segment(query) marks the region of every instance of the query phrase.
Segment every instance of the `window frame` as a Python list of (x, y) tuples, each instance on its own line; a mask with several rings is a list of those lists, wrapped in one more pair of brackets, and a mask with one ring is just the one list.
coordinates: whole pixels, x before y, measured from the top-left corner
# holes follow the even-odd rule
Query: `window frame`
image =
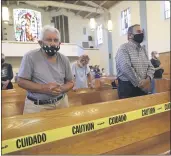
[[(168, 9), (166, 9), (166, 2), (169, 2), (170, 3), (170, 1), (164, 1), (164, 17), (166, 21), (168, 19), (170, 18), (170, 7)], [(167, 15), (168, 12), (168, 15)], [(170, 6), (170, 5), (169, 5)]]
[[(122, 11), (121, 12), (121, 35), (126, 35), (127, 33), (127, 31), (131, 24), (131, 16), (130, 7), (127, 8)], [(127, 26), (128, 24), (127, 28), (122, 28), (125, 27), (125, 22), (124, 24), (125, 20), (127, 20)], [(126, 17), (124, 17), (124, 15), (126, 12)]]

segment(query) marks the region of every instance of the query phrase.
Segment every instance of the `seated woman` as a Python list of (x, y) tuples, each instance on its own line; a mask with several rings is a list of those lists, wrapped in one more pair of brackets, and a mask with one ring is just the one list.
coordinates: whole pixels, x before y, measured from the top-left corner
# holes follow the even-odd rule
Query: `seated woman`
[(12, 85), (11, 81), (13, 78), (13, 72), (11, 64), (5, 63), (5, 56), (6, 55), (2, 54), (1, 59), (1, 81), (2, 79), (1, 84), (1, 90), (13, 89), (13, 85)]
[(106, 76), (106, 74), (104, 68), (102, 68), (101, 76), (102, 74), (102, 76)]
[(100, 78), (101, 76), (100, 70), (98, 65), (95, 65), (94, 69), (95, 77), (96, 78)]
[(161, 66), (161, 63), (159, 59), (159, 55), (158, 52), (154, 51), (151, 53), (152, 58), (151, 61), (151, 62), (155, 69), (154, 78), (157, 79), (155, 78), (159, 79), (157, 78), (162, 78), (162, 73), (163, 75), (164, 70)]
[(151, 82), (151, 89), (150, 93), (152, 93), (152, 94), (156, 93), (155, 88), (155, 83), (154, 79), (158, 79), (162, 78), (162, 73), (163, 75), (164, 70), (161, 66), (161, 63), (159, 59), (159, 55), (158, 52), (154, 51), (151, 53), (152, 58), (151, 61), (151, 62), (155, 69), (154, 78)]

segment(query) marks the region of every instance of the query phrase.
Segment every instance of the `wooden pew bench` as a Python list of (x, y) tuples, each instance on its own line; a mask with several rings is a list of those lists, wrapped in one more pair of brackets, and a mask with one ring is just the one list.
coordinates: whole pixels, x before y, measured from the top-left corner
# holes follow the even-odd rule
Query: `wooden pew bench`
[(170, 64), (171, 66), (170, 61), (170, 52), (171, 54), (170, 50), (169, 52), (164, 52), (160, 53), (160, 59), (159, 57), (162, 66), (164, 69), (163, 78), (167, 78), (170, 79), (170, 74), (171, 76), (170, 69)]
[(155, 79), (155, 88), (157, 93), (168, 91), (170, 91), (171, 89), (170, 79)]
[[(126, 99), (113, 101), (91, 105), (81, 106), (63, 109), (49, 111), (12, 117), (2, 119), (2, 154), (7, 149), (10, 144), (3, 142), (8, 139), (17, 138), (19, 139), (14, 144), (21, 148), (21, 143), (24, 138), (28, 138), (23, 136), (27, 136), (31, 137), (43, 134), (46, 138), (44, 144), (38, 144), (29, 148), (7, 153), (5, 154), (25, 155), (30, 154), (34, 155), (38, 154), (42, 155), (59, 154), (127, 154), (152, 154), (154, 155), (163, 153), (170, 150), (170, 113), (169, 109), (170, 95), (170, 91), (156, 94)], [(120, 118), (119, 115), (123, 116), (131, 111), (137, 112), (140, 108), (140, 118), (143, 113), (144, 118), (142, 118), (126, 122), (122, 122), (131, 119), (129, 118)], [(67, 128), (67, 130), (59, 132), (54, 132), (52, 136), (50, 137), (47, 131), (61, 128), (67, 126), (72, 126)], [(162, 110), (168, 109), (168, 111), (153, 115), (151, 114), (162, 108), (160, 107), (154, 109), (155, 105), (164, 104)], [(112, 124), (112, 126), (106, 128), (102, 128), (104, 124), (108, 125)], [(51, 139), (56, 139), (56, 138), (60, 139), (52, 142), (45, 142)], [(66, 137), (64, 136), (71, 133), (72, 137)], [(84, 123), (90, 128), (84, 128)], [(97, 119), (101, 119), (100, 121), (95, 123)], [(114, 124), (120, 121), (120, 124)], [(88, 131), (88, 134), (83, 132)], [(65, 138), (59, 138), (63, 136)]]
[[(89, 104), (93, 104), (99, 102), (103, 102), (107, 101), (116, 100), (118, 99), (118, 95), (116, 90), (108, 89), (98, 88), (96, 89), (80, 89), (75, 92), (73, 91), (69, 91), (68, 93), (69, 103), (71, 107), (72, 107)], [(2, 91), (2, 117), (7, 117), (17, 115), (21, 115), (23, 111), (26, 94), (26, 91), (23, 89), (14, 89), (12, 90), (8, 90)], [(162, 79), (158, 80), (156, 78), (155, 82), (156, 86), (156, 90), (159, 94), (159, 92), (169, 91), (170, 89), (170, 80), (166, 79)], [(12, 112), (12, 108), (14, 108), (14, 109)]]
[[(82, 105), (93, 104), (97, 102), (103, 102), (107, 101), (116, 100), (118, 99), (117, 90), (113, 90), (112, 89), (103, 91), (90, 90), (90, 92), (86, 91), (85, 93), (82, 89), (80, 92), (74, 92), (70, 94), (68, 94), (68, 99), (70, 107), (73, 107)], [(15, 94), (15, 96), (7, 96), (2, 98), (2, 117), (7, 117), (17, 115), (22, 115), (23, 113), (24, 105), (26, 96), (25, 94), (21, 95), (19, 94)]]
[(22, 115), (23, 113), (24, 108), (24, 104), (23, 101), (15, 101), (17, 102), (12, 102), (6, 103), (1, 105), (2, 113), (2, 118), (6, 117), (10, 117), (18, 115)]

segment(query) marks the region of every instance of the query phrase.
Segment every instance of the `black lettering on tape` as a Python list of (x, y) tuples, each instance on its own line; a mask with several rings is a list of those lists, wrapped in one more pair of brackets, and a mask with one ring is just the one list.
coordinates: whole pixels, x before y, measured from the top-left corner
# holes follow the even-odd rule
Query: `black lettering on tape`
[(171, 108), (171, 103), (167, 104), (165, 104), (165, 110), (170, 110)]
[(109, 118), (109, 125), (112, 125), (117, 123), (121, 123), (127, 121), (127, 115), (125, 114), (121, 115), (119, 115)]
[(100, 122), (102, 123), (98, 123), (97, 125), (102, 125), (106, 122)]
[(19, 139), (17, 139), (16, 144), (17, 148), (21, 148), (21, 140)]
[(42, 141), (45, 142), (47, 141), (47, 138), (45, 133), (42, 133)]
[(46, 139), (46, 135), (47, 134), (43, 133), (41, 134), (40, 134), (32, 136), (28, 136), (24, 138), (18, 139), (17, 138), (16, 145), (17, 148), (22, 148), (33, 145), (38, 144), (44, 142), (46, 142), (47, 138)]
[(73, 135), (78, 134), (91, 131), (94, 130), (94, 123), (93, 122), (91, 123), (84, 124), (73, 126), (72, 129), (72, 133), (75, 134)]
[(4, 149), (8, 147), (8, 145), (4, 145), (6, 146), (1, 147), (1, 149)]
[(142, 112), (142, 116), (147, 116), (155, 113), (156, 112), (155, 107), (150, 107), (152, 108), (143, 109)]

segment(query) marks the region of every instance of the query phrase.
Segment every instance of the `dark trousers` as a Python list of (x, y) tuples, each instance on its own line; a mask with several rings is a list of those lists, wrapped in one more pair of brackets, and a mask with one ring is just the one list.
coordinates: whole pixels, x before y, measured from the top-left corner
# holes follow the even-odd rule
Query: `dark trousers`
[(146, 95), (149, 94), (143, 91), (139, 88), (138, 87), (134, 87), (130, 81), (123, 81), (119, 79), (118, 80), (118, 95), (120, 99), (128, 98), (133, 97)]

